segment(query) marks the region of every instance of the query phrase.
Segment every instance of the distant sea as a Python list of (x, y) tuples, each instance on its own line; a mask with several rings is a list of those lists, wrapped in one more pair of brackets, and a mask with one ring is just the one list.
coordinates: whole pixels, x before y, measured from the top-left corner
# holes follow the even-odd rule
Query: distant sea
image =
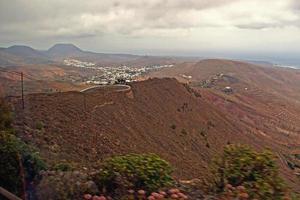
[(277, 67), (289, 68), (296, 69), (300, 69), (300, 66), (284, 65), (280, 64), (275, 64), (272, 66)]

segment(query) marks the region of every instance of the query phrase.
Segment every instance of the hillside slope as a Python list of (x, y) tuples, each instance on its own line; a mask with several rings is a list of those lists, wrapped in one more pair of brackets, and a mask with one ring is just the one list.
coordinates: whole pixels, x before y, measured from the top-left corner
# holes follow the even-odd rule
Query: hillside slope
[(26, 46), (19, 45), (15, 45), (7, 48), (1, 48), (0, 51), (0, 66), (12, 66), (17, 65), (36, 64), (47, 64), (52, 63), (52, 61), (48, 56), (41, 52), (30, 47)]
[[(133, 83), (129, 92), (115, 92), (108, 90), (99, 90), (85, 94), (73, 92), (50, 94), (43, 94), (27, 95), (26, 100), (26, 107), (24, 113), (20, 108), (20, 104), (16, 99), (12, 99), (17, 114), (15, 124), (19, 135), (25, 140), (35, 145), (41, 152), (42, 157), (46, 158), (50, 165), (62, 160), (68, 160), (79, 166), (92, 167), (93, 163), (112, 155), (136, 152), (137, 153), (149, 152), (156, 153), (172, 163), (176, 167), (175, 175), (182, 179), (199, 178), (208, 178), (209, 164), (213, 156), (222, 151), (223, 146), (229, 143), (239, 143), (248, 144), (258, 149), (269, 147), (278, 155), (289, 154), (289, 148), (265, 136), (255, 129), (255, 126), (247, 125), (243, 122), (223, 112), (209, 100), (214, 94), (205, 90), (197, 92), (173, 79), (152, 79), (142, 82)], [(296, 177), (291, 169), (279, 161), (284, 176), (295, 189), (299, 186)]]
[[(298, 87), (300, 84), (300, 70), (285, 68), (265, 67), (248, 63), (229, 60), (210, 59), (208, 60), (202, 60), (198, 62), (192, 62), (179, 64), (172, 68), (167, 68), (150, 74), (150, 77), (174, 77), (183, 82), (189, 82), (196, 87), (201, 87), (205, 81), (213, 81), (215, 82), (208, 86), (214, 87), (218, 87), (219, 90), (226, 86), (231, 86), (237, 91), (244, 91), (245, 87), (247, 87), (247, 89), (260, 90), (264, 92), (285, 98), (285, 100), (292, 101), (300, 103), (300, 88)], [(217, 77), (221, 75), (226, 75), (223, 78)], [(185, 76), (191, 76), (189, 80)], [(216, 81), (212, 80), (216, 78)]]
[[(186, 63), (167, 69), (163, 69), (157, 72), (150, 74), (151, 77), (176, 77), (179, 81), (187, 83), (196, 90), (200, 91), (204, 99), (233, 121), (242, 123), (239, 126), (249, 130), (255, 135), (259, 135), (263, 137), (265, 141), (269, 141), (271, 146), (275, 144), (280, 146), (271, 149), (277, 151), (283, 147), (289, 150), (286, 152), (281, 152), (278, 154), (282, 165), (285, 166), (289, 165), (294, 174), (300, 174), (299, 161), (296, 157), (300, 152), (300, 82), (300, 70), (284, 68), (265, 67), (236, 61), (211, 59), (213, 60), (205, 60), (195, 63)], [(228, 92), (225, 87), (230, 87)], [(284, 170), (283, 173), (289, 173)]]

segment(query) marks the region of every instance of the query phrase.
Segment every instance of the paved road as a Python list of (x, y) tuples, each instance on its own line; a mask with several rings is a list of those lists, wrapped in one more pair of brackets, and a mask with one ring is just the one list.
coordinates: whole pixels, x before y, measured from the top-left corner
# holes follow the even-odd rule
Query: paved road
[(124, 92), (132, 90), (130, 89), (132, 88), (128, 85), (96, 85), (98, 86), (93, 86), (82, 90), (79, 92), (84, 93), (85, 93), (94, 91), (98, 89), (105, 89), (110, 88), (115, 92)]

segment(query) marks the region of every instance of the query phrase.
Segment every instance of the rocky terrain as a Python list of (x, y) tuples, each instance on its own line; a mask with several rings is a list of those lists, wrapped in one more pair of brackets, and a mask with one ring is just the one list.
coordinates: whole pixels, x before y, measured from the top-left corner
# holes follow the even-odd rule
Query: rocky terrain
[[(20, 100), (12, 97), (11, 101), (15, 106), (16, 119), (15, 124), (19, 136), (39, 149), (43, 158), (50, 164), (65, 160), (79, 167), (92, 168), (95, 160), (100, 161), (108, 156), (129, 153), (156, 153), (176, 167), (175, 174), (181, 180), (197, 178), (204, 179), (209, 177), (209, 165), (213, 157), (220, 152), (226, 144), (233, 143), (247, 144), (257, 149), (269, 148), (276, 154), (282, 173), (289, 184), (295, 190), (299, 189), (299, 179), (295, 165), (294, 156), (299, 149), (299, 116), (297, 98), (286, 101), (283, 97), (261, 91), (253, 81), (252, 88), (239, 77), (219, 69), (214, 69), (219, 73), (226, 74), (226, 79), (231, 76), (238, 80), (230, 85), (233, 89), (233, 93), (228, 94), (221, 91), (223, 80), (217, 81), (216, 85), (209, 88), (204, 88), (196, 86), (192, 88), (171, 78), (158, 79), (156, 78), (131, 84), (131, 90), (115, 92), (109, 89), (97, 90), (88, 93), (72, 92), (48, 94), (37, 94), (27, 95), (25, 99), (25, 110), (20, 109)], [(249, 79), (257, 80), (257, 72), (252, 73), (256, 76), (252, 78), (249, 71)], [(240, 64), (231, 61), (218, 61), (222, 64), (227, 63)], [(201, 84), (200, 78), (194, 82)], [(228, 86), (230, 82), (225, 82), (224, 86)], [(250, 70), (247, 63), (245, 69)], [(262, 70), (254, 66), (252, 68), (258, 70)], [(194, 83), (190, 81), (190, 86)]]

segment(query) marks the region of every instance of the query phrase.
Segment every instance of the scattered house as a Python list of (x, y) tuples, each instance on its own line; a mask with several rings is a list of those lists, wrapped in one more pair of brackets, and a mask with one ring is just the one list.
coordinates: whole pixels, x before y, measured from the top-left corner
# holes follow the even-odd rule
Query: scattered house
[(182, 73), (182, 77), (186, 79), (192, 79), (192, 76), (187, 75), (183, 74)]
[(229, 94), (233, 93), (233, 89), (230, 87), (228, 86), (224, 88), (223, 91), (224, 93)]
[[(99, 66), (95, 63), (82, 61), (74, 59), (65, 59), (64, 62), (65, 65), (87, 69), (92, 69), (98, 71), (96, 72), (101, 72), (101, 74), (97, 74), (83, 79), (78, 80), (73, 78), (72, 82), (84, 81), (88, 84), (98, 84), (102, 85), (115, 84), (123, 84), (132, 82), (132, 81), (137, 79), (144, 74), (150, 71), (152, 71), (163, 68), (173, 67), (175, 65), (156, 65), (148, 66), (134, 67), (130, 67), (125, 65), (117, 66)], [(189, 79), (193, 77), (187, 76), (185, 77)], [(125, 79), (123, 80), (117, 80), (119, 79)]]
[(126, 80), (122, 78), (118, 78), (115, 82), (115, 84), (126, 84)]
[(108, 85), (109, 83), (110, 82), (104, 81), (100, 81), (100, 85)]

